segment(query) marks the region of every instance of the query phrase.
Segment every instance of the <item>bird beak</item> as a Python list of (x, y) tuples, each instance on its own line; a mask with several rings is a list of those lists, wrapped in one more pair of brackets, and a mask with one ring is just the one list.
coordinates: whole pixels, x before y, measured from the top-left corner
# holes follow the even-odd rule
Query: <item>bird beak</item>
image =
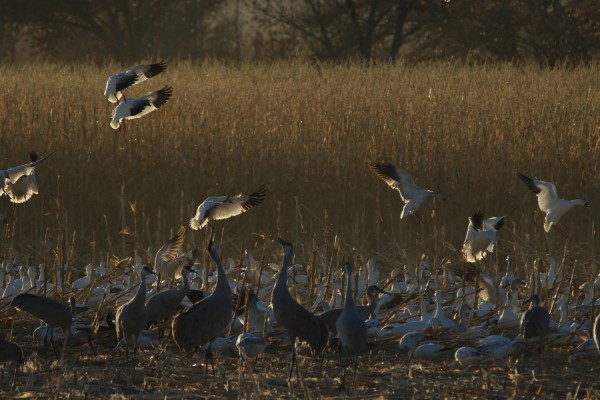
[(590, 203), (586, 202), (585, 203), (585, 207), (591, 207)]
[(388, 295), (391, 295), (391, 293), (386, 291), (382, 289), (377, 286), (375, 286), (376, 290), (380, 292), (381, 293)]

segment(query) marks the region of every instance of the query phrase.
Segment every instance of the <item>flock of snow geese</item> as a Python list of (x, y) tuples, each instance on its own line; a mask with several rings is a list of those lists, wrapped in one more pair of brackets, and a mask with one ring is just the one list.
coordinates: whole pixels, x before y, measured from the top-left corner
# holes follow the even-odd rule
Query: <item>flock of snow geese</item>
[[(278, 340), (291, 341), (291, 362), (288, 379), (298, 372), (297, 350), (306, 349), (322, 363), (327, 348), (339, 351), (356, 372), (359, 358), (382, 339), (399, 338), (398, 351), (407, 352), (412, 359), (446, 360), (451, 353), (459, 365), (466, 367), (504, 360), (523, 353), (523, 369), (528, 346), (537, 341), (539, 370), (543, 345), (556, 342), (578, 344), (571, 357), (599, 357), (600, 325), (597, 318), (594, 325), (595, 293), (600, 287), (600, 276), (580, 286), (584, 299), (576, 302), (563, 266), (548, 255), (546, 273), (540, 273), (539, 264), (533, 277), (517, 277), (511, 258), (501, 280), (485, 266), (486, 255), (494, 250), (498, 231), (510, 215), (487, 218), (478, 209), (470, 216), (460, 259), (446, 261), (433, 271), (428, 259), (393, 270), (389, 278), (383, 277), (373, 258), (355, 275), (349, 262), (343, 268), (328, 268), (325, 262), (308, 269), (300, 263), (293, 264), (293, 245), (279, 238), (267, 240), (282, 247), (282, 262), (259, 262), (247, 251), (240, 266), (231, 258), (223, 260), (212, 233), (207, 250), (216, 267), (216, 274), (199, 262), (198, 250), (183, 251), (186, 229), (182, 226), (145, 264), (140, 256), (123, 260), (110, 267), (103, 263), (86, 266), (84, 275), (70, 282), (62, 280), (60, 268), (51, 280), (44, 265), (28, 266), (3, 260), (0, 271), (0, 299), (44, 322), (34, 333), (34, 340), (50, 341), (57, 358), (64, 359), (66, 346), (88, 344), (95, 355), (93, 337), (101, 330), (114, 330), (116, 348), (124, 348), (127, 360), (131, 348), (135, 359), (138, 348), (153, 346), (166, 348), (171, 342), (185, 352), (204, 350), (206, 371), (210, 363), (214, 374), (213, 352), (238, 352), (242, 366)], [(168, 66), (162, 62), (137, 66), (108, 78), (105, 94), (110, 102), (117, 103), (110, 126), (117, 130), (126, 120), (140, 117), (166, 104), (172, 93), (170, 86), (135, 99), (127, 99), (121, 91), (163, 72)], [(418, 186), (409, 173), (390, 164), (369, 162), (368, 167), (391, 188), (398, 191), (404, 203), (401, 218), (424, 224), (418, 209), (427, 198), (445, 199), (442, 194)], [(268, 190), (264, 185), (248, 195), (206, 197), (188, 223), (194, 231), (213, 226), (213, 222), (236, 216), (262, 203)], [(545, 214), (544, 229), (564, 233), (557, 222), (574, 205), (590, 206), (586, 201), (561, 199), (552, 183), (528, 177), (518, 172), (517, 176), (537, 197), (539, 207)], [(34, 169), (53, 153), (41, 158), (32, 152), (30, 163), (0, 171), (1, 193), (14, 203), (23, 203), (39, 192)], [(17, 344), (0, 338), (0, 361), (22, 363), (25, 355)], [(354, 299), (368, 297), (369, 303), (358, 307)], [(70, 293), (69, 306), (55, 299)], [(61, 356), (54, 341), (63, 341)], [(343, 388), (347, 368), (340, 381)], [(84, 318), (94, 314), (93, 323)]]

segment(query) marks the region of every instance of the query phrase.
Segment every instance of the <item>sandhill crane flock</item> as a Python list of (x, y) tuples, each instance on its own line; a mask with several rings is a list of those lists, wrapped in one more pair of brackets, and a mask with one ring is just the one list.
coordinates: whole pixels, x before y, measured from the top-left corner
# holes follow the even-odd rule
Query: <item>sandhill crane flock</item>
[[(53, 357), (63, 362), (78, 344), (88, 343), (95, 356), (94, 336), (107, 329), (115, 337), (109, 352), (124, 365), (138, 366), (138, 351), (203, 353), (204, 378), (219, 369), (219, 360), (213, 353), (236, 352), (242, 369), (270, 352), (284, 358), (286, 352), (273, 349), (289, 345), (289, 382), (302, 380), (301, 367), (320, 371), (324, 362), (335, 363), (337, 353), (340, 357), (339, 389), (351, 390), (364, 359), (382, 343), (396, 343), (392, 349), (412, 362), (454, 363), (461, 368), (484, 367), (497, 364), (516, 365), (522, 371), (544, 369), (543, 348), (556, 344), (573, 346), (572, 359), (586, 358), (600, 360), (600, 318), (595, 318), (596, 293), (600, 288), (600, 276), (580, 286), (584, 299), (571, 295), (572, 282), (561, 264), (547, 255), (547, 273), (518, 277), (510, 258), (504, 271), (491, 271), (489, 260), (503, 234), (501, 228), (512, 218), (513, 210), (503, 216), (486, 218), (480, 208), (466, 218), (467, 232), (461, 249), (434, 266), (425, 258), (415, 266), (405, 265), (403, 275), (394, 270), (389, 277), (371, 259), (365, 267), (348, 263), (331, 268), (331, 273), (319, 277), (301, 261), (294, 264), (294, 245), (281, 238), (264, 236), (266, 247), (283, 255), (281, 261), (259, 262), (250, 257), (239, 263), (223, 257), (214, 233), (217, 221), (239, 216), (265, 202), (269, 190), (264, 184), (250, 194), (207, 196), (187, 223), (193, 232), (210, 230), (206, 250), (216, 268), (216, 275), (209, 275), (210, 265), (201, 266), (199, 249), (185, 250), (186, 228), (183, 224), (146, 265), (140, 257), (117, 261), (113, 266), (88, 264), (83, 275), (69, 282), (47, 276), (47, 267), (16, 265), (5, 260), (0, 271), (0, 302), (43, 322), (43, 329), (34, 336), (53, 347)], [(110, 127), (121, 130), (127, 120), (141, 117), (163, 106), (173, 96), (170, 85), (138, 98), (126, 98), (122, 91), (166, 71), (166, 62), (137, 65), (108, 79), (104, 94), (115, 106)], [(410, 174), (392, 164), (369, 161), (364, 166), (401, 195), (398, 205), (401, 224), (426, 224), (418, 210), (430, 198), (452, 202), (452, 197), (418, 186)], [(584, 199), (568, 200), (558, 197), (555, 185), (517, 172), (515, 177), (537, 196), (539, 208), (545, 214), (544, 231), (568, 235), (557, 223), (574, 205), (591, 206)], [(1, 193), (14, 203), (25, 203), (39, 191), (35, 169), (55, 152), (41, 158), (32, 152), (29, 163), (0, 171)], [(0, 325), (0, 362), (23, 363), (33, 356), (5, 337), (10, 327)], [(68, 307), (63, 300), (66, 292), (84, 302), (77, 305), (73, 297)], [(538, 352), (535, 365), (524, 355)], [(346, 367), (353, 369), (353, 377), (348, 383)], [(62, 341), (62, 352), (58, 352), (55, 341)], [(0, 221), (10, 223), (1, 213)]]

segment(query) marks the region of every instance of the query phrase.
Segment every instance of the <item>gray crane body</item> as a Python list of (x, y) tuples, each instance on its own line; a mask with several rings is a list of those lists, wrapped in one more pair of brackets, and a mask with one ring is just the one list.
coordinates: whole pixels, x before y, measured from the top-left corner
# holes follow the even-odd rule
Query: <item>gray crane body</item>
[(4, 339), (0, 337), (0, 363), (11, 362), (17, 364), (23, 364), (23, 353), (21, 347), (15, 343)]
[(217, 246), (212, 239), (209, 245), (210, 254), (216, 264), (217, 272), (217, 282), (214, 290), (211, 295), (196, 303), (187, 310), (177, 315), (172, 324), (172, 330), (174, 341), (179, 348), (185, 351), (195, 351), (202, 345), (209, 344), (206, 353), (206, 369), (209, 359), (212, 365), (212, 353), (211, 346), (213, 341), (220, 336), (233, 320), (232, 292), (218, 252)]
[(61, 360), (62, 360), (71, 331), (72, 315), (70, 307), (52, 299), (27, 293), (24, 293), (12, 298), (11, 305), (29, 313), (35, 317), (44, 321), (49, 327), (47, 334), (49, 338), (56, 356), (58, 358), (53, 338), (53, 328), (57, 326), (60, 327), (65, 335), (65, 339), (63, 345)]
[(352, 292), (352, 266), (348, 262), (345, 266), (347, 276), (347, 289), (344, 307), (336, 323), (340, 344), (341, 347), (348, 356), (358, 356), (364, 353), (368, 350), (367, 331), (365, 320), (358, 312), (353, 299)]
[[(540, 306), (541, 301), (539, 295), (533, 294), (528, 301), (531, 301), (532, 307), (524, 312), (521, 316), (520, 323), (520, 331), (525, 341), (525, 347), (527, 347), (528, 340), (535, 337), (539, 337), (538, 360), (538, 369), (541, 373), (541, 354), (544, 337), (550, 333), (550, 317), (549, 313), (545, 308)], [(525, 366), (525, 358), (522, 365)]]
[(157, 293), (151, 296), (146, 302), (146, 309), (148, 310), (147, 323), (154, 323), (158, 324), (169, 319), (176, 313), (178, 308), (190, 289), (188, 276), (189, 270), (187, 267), (182, 270), (182, 277), (183, 283), (181, 289), (173, 289)]
[(290, 370), (290, 379), (292, 373), (296, 355), (295, 344), (296, 338), (309, 344), (314, 355), (322, 356), (325, 347), (328, 339), (328, 333), (326, 325), (319, 319), (309, 312), (292, 298), (287, 287), (287, 272), (290, 261), (293, 255), (293, 249), (291, 244), (280, 240), (284, 250), (282, 266), (276, 283), (272, 292), (272, 304), (275, 321), (283, 327), (287, 332), (292, 345), (292, 362)]
[[(369, 305), (355, 306), (355, 309), (363, 320), (363, 321), (369, 319), (376, 309), (378, 300), (378, 293), (390, 294), (384, 291), (375, 285), (370, 285), (367, 290), (367, 296), (369, 299)], [(342, 313), (344, 308), (336, 308), (325, 311), (317, 316), (320, 320), (324, 322), (328, 329), (330, 336), (335, 337), (338, 333), (336, 324), (338, 319)]]
[(136, 294), (131, 300), (119, 307), (116, 313), (116, 329), (117, 341), (119, 342), (123, 339), (125, 344), (126, 354), (128, 360), (128, 348), (131, 344), (134, 349), (134, 357), (137, 352), (137, 340), (141, 331), (145, 328), (148, 314), (145, 304), (146, 294), (146, 277), (154, 273), (145, 266), (141, 272), (141, 280)]

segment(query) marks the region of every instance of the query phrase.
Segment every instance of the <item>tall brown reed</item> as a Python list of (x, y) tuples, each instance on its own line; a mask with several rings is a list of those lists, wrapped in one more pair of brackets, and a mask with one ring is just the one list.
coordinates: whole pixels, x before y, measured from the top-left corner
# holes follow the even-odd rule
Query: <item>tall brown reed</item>
[[(0, 68), (0, 134), (0, 164), (7, 168), (27, 161), (29, 149), (44, 154), (54, 149), (58, 152), (37, 170), (40, 194), (24, 205), (13, 205), (0, 198), (0, 210), (15, 217), (16, 223), (0, 244), (2, 256), (48, 260), (52, 249), (62, 256), (61, 262), (88, 263), (92, 248), (101, 260), (106, 252), (126, 256), (148, 247), (157, 248), (181, 222), (185, 225), (204, 196), (249, 192), (265, 182), (271, 189), (264, 204), (239, 217), (218, 224), (225, 229), (225, 243), (250, 243), (252, 232), (266, 232), (292, 238), (305, 246), (303, 259), (309, 261), (318, 232), (328, 232), (321, 245), (330, 247), (327, 253), (361, 254), (364, 259), (375, 253), (383, 267), (416, 260), (421, 253), (432, 253), (437, 261), (461, 247), (469, 215), (479, 206), (488, 215), (499, 215), (518, 208), (512, 217), (517, 229), (499, 233), (510, 244), (499, 248), (509, 250), (515, 242), (520, 260), (549, 252), (559, 256), (565, 238), (542, 232), (543, 217), (533, 196), (514, 175), (516, 170), (556, 183), (561, 196), (587, 199), (593, 207), (589, 214), (576, 208), (562, 219), (573, 254), (584, 265), (593, 263), (591, 250), (599, 240), (591, 228), (598, 216), (600, 124), (599, 66), (545, 70), (507, 65), (470, 67), (454, 64), (407, 66), (402, 64), (322, 66), (321, 74), (303, 63), (245, 64), (235, 68), (216, 63), (171, 65), (164, 74), (127, 91), (130, 97), (171, 84), (175, 91), (172, 100), (161, 110), (130, 123), (127, 132), (114, 131), (108, 126), (112, 106), (102, 95), (106, 76), (127, 66), (62, 66), (47, 64)], [(435, 203), (435, 221), (431, 218), (432, 201), (421, 210), (427, 224), (420, 226), (399, 219), (402, 201), (365, 167), (368, 159), (391, 162), (411, 172), (418, 183), (444, 193), (448, 201)], [(207, 233), (194, 231), (187, 243), (199, 245)], [(333, 236), (344, 249), (331, 249)], [(247, 246), (250, 250), (263, 244), (257, 241)], [(132, 234), (118, 233), (127, 227)]]

